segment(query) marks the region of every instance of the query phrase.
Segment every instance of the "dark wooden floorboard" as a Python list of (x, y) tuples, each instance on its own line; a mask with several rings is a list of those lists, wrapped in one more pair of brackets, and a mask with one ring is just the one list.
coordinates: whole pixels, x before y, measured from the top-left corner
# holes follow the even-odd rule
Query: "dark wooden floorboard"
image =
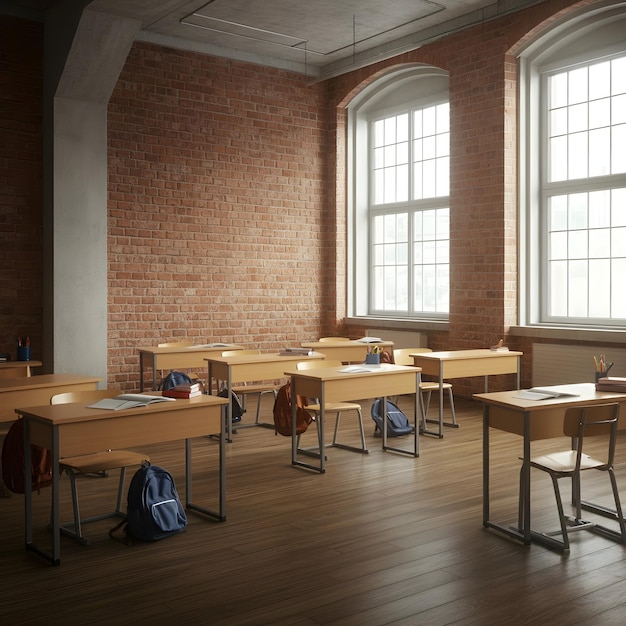
[[(482, 527), (482, 424), (480, 404), (457, 398), (458, 429), (446, 429), (444, 439), (420, 437), (420, 459), (382, 452), (369, 415), (371, 401), (363, 401), (369, 455), (361, 455), (338, 449), (328, 449), (327, 474), (321, 475), (290, 466), (290, 441), (265, 428), (240, 428), (227, 448), (227, 522), (218, 524), (190, 512), (187, 531), (157, 543), (127, 545), (110, 539), (106, 533), (116, 522), (110, 519), (85, 526), (92, 543), (87, 547), (62, 537), (62, 566), (53, 568), (23, 548), (23, 496), (0, 499), (0, 576), (0, 615), (3, 624), (174, 624), (333, 626), (537, 624), (564, 625), (572, 624), (621, 625), (626, 619), (626, 547), (586, 531), (571, 536), (571, 554), (564, 556), (536, 545), (526, 547)], [(492, 432), (492, 518), (512, 525), (516, 520), (521, 440), (511, 434)], [(209, 439), (194, 440), (194, 499), (215, 508), (217, 443)], [(108, 479), (82, 478), (79, 484), (83, 513), (98, 512), (113, 506), (118, 477), (113, 472)], [(557, 519), (551, 483), (543, 475), (533, 474), (533, 526), (556, 528)], [(141, 449), (173, 474), (184, 497), (184, 449), (181, 441)], [(48, 490), (35, 497), (38, 539), (47, 540)], [(610, 503), (608, 481), (601, 475), (584, 483), (586, 497)], [(626, 486), (626, 433), (618, 436), (617, 481)], [(341, 423), (352, 442), (359, 440), (353, 422), (346, 413)], [(63, 518), (70, 516), (69, 485), (63, 477)], [(535, 452), (563, 446), (564, 442), (535, 442)], [(262, 420), (271, 421), (271, 403), (263, 400)], [(412, 403), (402, 397), (399, 402), (408, 413)], [(313, 430), (305, 435), (311, 444), (315, 439)], [(254, 415), (253, 400), (246, 415)]]

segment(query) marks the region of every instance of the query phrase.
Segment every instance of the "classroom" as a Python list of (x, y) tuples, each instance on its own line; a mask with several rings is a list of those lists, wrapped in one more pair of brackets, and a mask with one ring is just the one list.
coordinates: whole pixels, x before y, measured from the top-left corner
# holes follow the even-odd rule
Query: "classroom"
[[(434, 351), (485, 349), (501, 341), (520, 354), (519, 387), (593, 382), (599, 354), (612, 364), (611, 375), (626, 376), (626, 301), (622, 288), (626, 243), (626, 39), (626, 6), (619, 0), (476, 2), (306, 3), (327, 11), (328, 33), (308, 33), (295, 45), (266, 40), (306, 19), (305, 3), (269, 2), (265, 12), (253, 2), (226, 2), (16, 1), (0, 2), (0, 268), (0, 352), (17, 359), (16, 344), (28, 336), (31, 359), (42, 363), (32, 374), (77, 374), (98, 377), (100, 385), (131, 393), (140, 390), (140, 351), (164, 342), (225, 343), (273, 352), (328, 336), (394, 338), (397, 347), (426, 346)], [(468, 412), (467, 427), (447, 431), (441, 440), (424, 436), (419, 459), (391, 458), (390, 467), (412, 480), (428, 474), (430, 496), (445, 510), (432, 462), (455, 463), (452, 442), (464, 449), (466, 432), (481, 440), (481, 408), (472, 397), (485, 391), (480, 376), (453, 380), (458, 413)], [(251, 429), (239, 433), (227, 453), (233, 474), (231, 528), (218, 531), (235, 555), (247, 554), (232, 528), (251, 523), (252, 512), (240, 500), (263, 502), (251, 483), (255, 465), (285, 440), (235, 447), (263, 434)], [(317, 608), (270, 613), (267, 618), (222, 613), (220, 620), (187, 615), (188, 623), (421, 623), (418, 610), (340, 616)], [(334, 469), (349, 469), (355, 457), (347, 452), (326, 476), (309, 476), (286, 467), (285, 493), (293, 497), (329, 478), (349, 500), (350, 482)], [(369, 431), (369, 404), (363, 404), (371, 453), (360, 458), (354, 475), (380, 479), (369, 465), (388, 460)], [(471, 504), (450, 475), (449, 487), (467, 515), (479, 514), (464, 525), (480, 533), (480, 480)], [(328, 502), (312, 514), (316, 541), (342, 523)], [(217, 32), (214, 22), (248, 24), (242, 6), (266, 29), (254, 35)], [(477, 608), (465, 613), (457, 605), (455, 614), (433, 613), (427, 623), (483, 623)], [(484, 533), (484, 547), (496, 543), (502, 562), (524, 554), (523, 548)], [(274, 564), (274, 576), (287, 572), (292, 582), (310, 566), (294, 549), (292, 569)], [(545, 603), (541, 615), (529, 613), (529, 623), (575, 623), (572, 613), (559, 622)], [(518, 382), (512, 373), (490, 378), (489, 391), (512, 390)], [(345, 51), (315, 54), (339, 29), (341, 21)], [(19, 541), (5, 567), (33, 568)], [(601, 552), (623, 581), (622, 546)], [(459, 571), (431, 568), (433, 590), (448, 583)], [(279, 490), (268, 487), (268, 508), (290, 511)], [(597, 623), (614, 623), (609, 603), (588, 614)], [(351, 551), (345, 533), (332, 549), (348, 555), (338, 575), (346, 574)], [(70, 548), (68, 567), (97, 566)], [(565, 103), (545, 104), (565, 81)], [(259, 583), (257, 603), (261, 594), (280, 602), (277, 592)], [(175, 448), (166, 447), (166, 458), (180, 471)], [(403, 25), (381, 40), (383, 24)], [(372, 492), (353, 509), (375, 505)], [(564, 562), (546, 550), (554, 571)], [(368, 10), (381, 22), (373, 32)], [(411, 140), (398, 140), (406, 123)], [(310, 594), (326, 592), (317, 580)], [(267, 510), (268, 542), (273, 529)], [(467, 542), (478, 552), (481, 540)]]

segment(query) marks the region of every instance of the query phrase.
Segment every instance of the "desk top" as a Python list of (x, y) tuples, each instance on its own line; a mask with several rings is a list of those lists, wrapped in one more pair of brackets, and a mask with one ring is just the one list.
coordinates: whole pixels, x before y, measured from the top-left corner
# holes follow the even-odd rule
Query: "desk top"
[(0, 393), (5, 392), (28, 389), (51, 387), (67, 384), (92, 383), (99, 383), (101, 378), (69, 374), (45, 374), (30, 377), (0, 378)]
[(487, 349), (474, 349), (470, 350), (441, 351), (437, 352), (417, 352), (409, 355), (412, 357), (417, 357), (425, 359), (440, 360), (452, 360), (475, 359), (500, 357), (511, 356), (520, 356), (524, 353), (516, 351), (498, 351)]
[(257, 354), (236, 354), (229, 356), (207, 356), (204, 360), (210, 363), (217, 363), (229, 365), (244, 364), (268, 363), (283, 362), (287, 363), (315, 359), (322, 359), (326, 356), (321, 353), (315, 353), (307, 355), (299, 354), (289, 355), (285, 355), (278, 353), (261, 353)]
[(357, 378), (370, 377), (382, 374), (397, 374), (409, 372), (415, 374), (421, 371), (421, 368), (413, 366), (405, 366), (392, 364), (368, 365), (358, 364), (360, 365), (346, 365), (339, 367), (318, 368), (310, 369), (285, 371), (285, 376), (313, 379), (320, 381), (343, 380)]
[(540, 400), (529, 400), (515, 397), (521, 392), (517, 390), (474, 394), (474, 398), (490, 405), (498, 406), (522, 412), (529, 412), (547, 410), (556, 406), (565, 408), (585, 404), (598, 404), (603, 402), (626, 401), (626, 394), (611, 392), (602, 392), (596, 391), (594, 383), (579, 383), (566, 385), (546, 386), (541, 388), (557, 390), (576, 395)]
[(203, 395), (188, 399), (177, 399), (172, 402), (159, 402), (142, 406), (117, 411), (102, 409), (88, 408), (85, 402), (70, 403), (53, 405), (45, 405), (15, 409), (16, 413), (52, 426), (82, 422), (121, 418), (149, 413), (160, 413), (176, 411), (191, 405), (205, 405), (209, 406), (227, 404), (229, 399), (216, 396)]
[(196, 352), (219, 352), (229, 350), (239, 350), (243, 349), (243, 346), (236, 344), (229, 344), (216, 342), (216, 343), (182, 346), (154, 347), (148, 347), (138, 348), (139, 353), (160, 354), (170, 354)]
[(33, 360), (23, 361), (17, 360), (15, 361), (4, 361), (0, 362), (0, 369), (15, 369), (21, 367), (38, 367), (42, 366), (42, 362)]
[(302, 347), (316, 349), (344, 347), (353, 347), (357, 346), (366, 348), (371, 346), (390, 347), (394, 346), (394, 341), (387, 341), (367, 342), (356, 340), (352, 340), (350, 341), (327, 341), (321, 342), (317, 341), (311, 342), (305, 342), (301, 343)]

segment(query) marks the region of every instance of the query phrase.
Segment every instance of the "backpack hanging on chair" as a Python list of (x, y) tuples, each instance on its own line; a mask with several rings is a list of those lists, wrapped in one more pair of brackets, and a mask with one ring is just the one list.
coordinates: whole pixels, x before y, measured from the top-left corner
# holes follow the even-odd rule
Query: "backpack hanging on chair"
[[(291, 394), (291, 384), (288, 382), (278, 390), (274, 404), (273, 413), (275, 428), (275, 433), (290, 437), (292, 436), (292, 417)], [(296, 399), (297, 404), (296, 411), (296, 434), (300, 434), (306, 431), (308, 427), (313, 420), (313, 416), (304, 408), (306, 401), (305, 397), (298, 395)]]
[(31, 444), (31, 466), (28, 478), (25, 478), (24, 463), (24, 418), (19, 418), (10, 427), (5, 437), (2, 448), (2, 478), (8, 490), (17, 494), (25, 494), (27, 485), (30, 481), (30, 490), (39, 492), (41, 488), (51, 485), (52, 481), (52, 456), (49, 450)]

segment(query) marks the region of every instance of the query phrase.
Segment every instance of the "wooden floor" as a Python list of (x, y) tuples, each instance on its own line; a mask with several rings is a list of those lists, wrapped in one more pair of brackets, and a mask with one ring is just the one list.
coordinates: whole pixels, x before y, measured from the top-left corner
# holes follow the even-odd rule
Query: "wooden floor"
[[(369, 414), (371, 401), (363, 401), (369, 456), (330, 448), (325, 476), (290, 466), (290, 441), (264, 428), (239, 429), (227, 451), (228, 490), (226, 523), (216, 523), (190, 513), (186, 532), (159, 542), (128, 546), (107, 538), (112, 519), (87, 526), (93, 545), (83, 546), (63, 537), (61, 566), (51, 567), (23, 548), (23, 497), (0, 498), (0, 616), (2, 624), (172, 624), (333, 626), (418, 625), (564, 624), (623, 625), (626, 619), (626, 547), (586, 531), (572, 535), (570, 555), (562, 555), (535, 545), (527, 548), (482, 527), (482, 426), (480, 405), (457, 398), (459, 429), (446, 429), (444, 438), (421, 437), (421, 456), (417, 459), (381, 451)], [(492, 519), (512, 524), (516, 517), (520, 438), (496, 431), (492, 435)], [(194, 442), (195, 476), (194, 499), (215, 506), (216, 442), (203, 438)], [(84, 514), (113, 504), (117, 476), (83, 479), (80, 485)], [(555, 527), (556, 511), (550, 484), (537, 471), (533, 475), (533, 525)], [(155, 463), (171, 470), (184, 498), (184, 458), (182, 442), (145, 448)], [(589, 483), (585, 496), (604, 502), (609, 490), (605, 475)], [(48, 490), (35, 498), (38, 525), (45, 540)], [(618, 480), (626, 487), (626, 432), (618, 443)], [(63, 511), (69, 516), (68, 481), (63, 477)], [(269, 421), (271, 402), (268, 398), (262, 416)], [(345, 415), (348, 437), (357, 438)], [(408, 412), (410, 403), (401, 398), (401, 404)]]

